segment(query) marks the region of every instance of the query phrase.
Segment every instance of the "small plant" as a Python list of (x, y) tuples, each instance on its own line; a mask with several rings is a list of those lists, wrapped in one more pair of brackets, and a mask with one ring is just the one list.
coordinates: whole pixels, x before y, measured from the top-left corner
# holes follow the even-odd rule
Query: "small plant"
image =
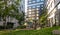
[(27, 27), (22, 25), (20, 26), (18, 26), (17, 29), (23, 29)]

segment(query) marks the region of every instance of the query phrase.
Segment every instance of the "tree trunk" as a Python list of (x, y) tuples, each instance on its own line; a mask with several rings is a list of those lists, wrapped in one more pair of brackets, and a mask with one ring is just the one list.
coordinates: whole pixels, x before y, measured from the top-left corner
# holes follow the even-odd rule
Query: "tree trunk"
[(34, 28), (36, 31), (36, 25), (37, 27), (36, 20), (34, 24)]
[(5, 30), (6, 28), (6, 17), (3, 18), (4, 23), (3, 24)]

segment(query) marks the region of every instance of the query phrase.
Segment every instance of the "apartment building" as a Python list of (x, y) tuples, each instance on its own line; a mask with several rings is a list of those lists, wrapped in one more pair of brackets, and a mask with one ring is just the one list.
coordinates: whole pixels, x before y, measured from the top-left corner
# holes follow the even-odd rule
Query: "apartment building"
[(40, 13), (43, 9), (44, 5), (44, 0), (21, 0), (20, 11), (26, 12), (25, 13), (25, 20), (32, 22), (33, 20), (37, 20), (38, 21), (40, 14)]
[(38, 21), (39, 19), (40, 14), (43, 9), (44, 5), (44, 0), (28, 0), (27, 4), (28, 2), (27, 7), (27, 14), (28, 20), (33, 20), (31, 21), (35, 20)]
[(36, 21), (38, 23), (39, 22), (39, 18), (42, 11), (44, 7), (44, 4), (45, 0), (21, 0), (20, 11), (26, 12), (25, 13), (25, 21), (28, 22), (28, 25), (31, 26), (34, 24), (32, 23)]
[(46, 6), (48, 10), (48, 19), (47, 17), (48, 21), (48, 26), (53, 27), (51, 26), (60, 25), (60, 0), (47, 0), (47, 1), (46, 5), (47, 4)]

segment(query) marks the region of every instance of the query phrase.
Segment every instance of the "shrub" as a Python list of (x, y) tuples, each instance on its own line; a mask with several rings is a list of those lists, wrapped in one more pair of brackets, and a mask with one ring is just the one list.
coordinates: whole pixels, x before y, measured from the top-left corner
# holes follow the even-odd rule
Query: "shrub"
[(17, 29), (23, 29), (27, 27), (22, 25), (20, 26), (18, 26)]
[(0, 30), (4, 29), (4, 26), (0, 26)]
[(12, 29), (14, 25), (14, 23), (8, 22), (7, 23), (6, 29), (7, 28), (8, 29)]

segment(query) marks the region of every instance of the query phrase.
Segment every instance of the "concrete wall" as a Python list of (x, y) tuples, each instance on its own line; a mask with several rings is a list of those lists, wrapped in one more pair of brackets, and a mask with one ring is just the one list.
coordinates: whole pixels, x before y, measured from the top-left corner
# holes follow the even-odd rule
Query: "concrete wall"
[(0, 21), (0, 26), (3, 26), (4, 21)]
[(8, 18), (6, 18), (6, 22), (9, 22), (14, 23), (14, 27), (13, 25), (14, 28), (18, 26), (19, 26), (18, 21), (17, 19), (10, 17)]

